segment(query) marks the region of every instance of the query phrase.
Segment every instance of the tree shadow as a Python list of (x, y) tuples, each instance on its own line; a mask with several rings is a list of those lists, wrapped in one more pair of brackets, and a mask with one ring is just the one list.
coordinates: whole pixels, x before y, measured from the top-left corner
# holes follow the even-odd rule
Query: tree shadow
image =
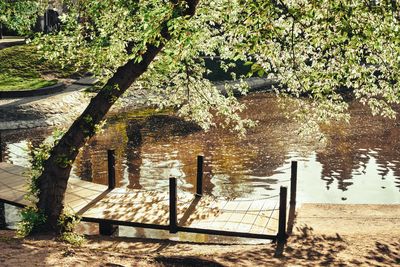
[[(307, 225), (295, 228), (295, 235), (289, 237), (283, 256), (279, 258), (273, 258), (277, 245), (269, 244), (246, 245), (230, 244), (211, 244), (162, 240), (155, 240), (140, 238), (132, 238), (88, 236), (87, 241), (82, 247), (76, 248), (54, 241), (53, 237), (43, 236), (37, 236), (23, 240), (14, 238), (15, 231), (0, 231), (0, 266), (32, 266), (37, 265), (41, 266), (54, 261), (71, 266), (97, 263), (97, 266), (126, 266), (126, 262), (133, 264), (143, 263), (147, 266), (255, 266), (345, 266), (353, 265), (382, 266), (397, 266), (400, 262), (400, 241), (376, 242), (374, 248), (370, 250), (366, 256), (357, 258), (357, 254), (351, 256), (350, 244), (338, 234), (330, 235), (318, 235), (314, 233), (312, 228)], [(342, 252), (349, 249), (350, 258), (345, 257)]]
[(315, 235), (313, 232), (313, 228), (306, 225), (301, 227), (297, 227), (298, 234), (292, 237), (291, 241), (286, 250), (287, 256), (288, 258), (290, 256), (295, 258), (302, 259), (312, 262), (318, 262), (319, 265), (332, 265), (343, 264), (342, 260), (338, 258), (337, 254), (347, 248), (347, 244), (343, 239), (337, 232), (335, 236), (319, 235)]
[(312, 228), (307, 226), (297, 227), (297, 234), (289, 237), (282, 255), (278, 258), (273, 256), (278, 252), (276, 251), (283, 248), (276, 244), (276, 246), (264, 247), (243, 252), (235, 253), (235, 252), (225, 255), (216, 256), (216, 259), (223, 264), (227, 264), (229, 266), (253, 266), (257, 265), (264, 266), (278, 266), (290, 264), (312, 266), (341, 266), (346, 264), (343, 260), (338, 257), (338, 253), (346, 249), (346, 243), (338, 233), (334, 236), (319, 235), (315, 235)]
[(156, 257), (155, 257), (154, 261), (162, 266), (169, 267), (176, 266), (201, 267), (205, 266), (210, 267), (224, 267), (224, 265), (212, 260), (201, 258), (203, 257), (183, 256), (173, 256), (169, 257), (160, 256)]
[[(340, 258), (339, 253), (347, 248), (347, 242), (338, 234), (330, 236), (313, 234), (313, 228), (306, 226), (296, 228), (296, 235), (291, 236), (288, 240), (282, 257), (276, 259), (274, 255), (278, 246), (271, 244), (243, 245), (232, 244), (218, 245), (213, 245), (202, 243), (183, 242), (164, 240), (154, 240), (134, 238), (109, 238), (103, 237), (102, 240), (109, 242), (108, 249), (116, 251), (121, 247), (121, 242), (126, 242), (126, 244), (121, 252), (126, 251), (143, 256), (149, 257), (150, 261), (158, 266), (265, 266), (284, 266), (288, 265), (311, 266), (344, 266), (351, 263)], [(90, 237), (90, 242), (96, 242), (98, 237)]]
[[(169, 194), (166, 187), (165, 192), (159, 191), (133, 190), (118, 188), (101, 196), (100, 200), (89, 205), (89, 208), (84, 210), (82, 216), (92, 218), (104, 219), (130, 222), (146, 224), (153, 224), (165, 226), (169, 225)], [(189, 225), (194, 221), (203, 220), (218, 213), (218, 209), (213, 206), (215, 199), (206, 196), (198, 199), (190, 193), (181, 192), (177, 200), (177, 215), (180, 225)]]
[(366, 257), (366, 263), (367, 263), (374, 266), (393, 266), (400, 265), (400, 241), (394, 241), (390, 243), (385, 243), (377, 241), (375, 243), (375, 249), (369, 251), (369, 255), (367, 256)]
[[(32, 247), (26, 244), (33, 238), (20, 239), (15, 237), (15, 231), (5, 230), (0, 232), (0, 266), (37, 266), (41, 265), (46, 262), (47, 257), (50, 255), (53, 248), (47, 246), (43, 246), (39, 249), (36, 247)], [(41, 239), (46, 241), (49, 238), (43, 237), (38, 237)]]

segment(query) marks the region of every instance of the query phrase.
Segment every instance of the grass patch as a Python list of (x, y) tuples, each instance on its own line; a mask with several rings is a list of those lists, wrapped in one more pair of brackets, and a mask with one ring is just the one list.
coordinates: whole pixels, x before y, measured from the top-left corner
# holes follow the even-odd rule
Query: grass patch
[[(10, 90), (14, 91), (32, 89), (37, 89), (56, 84), (58, 78), (79, 77), (81, 73), (76, 73), (70, 68), (62, 69), (60, 65), (42, 59), (35, 46), (31, 45), (21, 45), (7, 48), (0, 50), (0, 91)], [(49, 79), (45, 76), (51, 76), (57, 79)]]
[(18, 77), (1, 74), (0, 75), (0, 91), (12, 91), (29, 90), (33, 90), (42, 88), (53, 85), (57, 83), (57, 80), (45, 80), (41, 78), (23, 77)]

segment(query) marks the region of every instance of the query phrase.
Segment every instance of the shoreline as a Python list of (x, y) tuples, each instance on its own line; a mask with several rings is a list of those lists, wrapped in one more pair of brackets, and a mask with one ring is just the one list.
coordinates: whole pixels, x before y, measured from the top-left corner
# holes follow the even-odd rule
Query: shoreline
[[(94, 85), (95, 79), (85, 77), (69, 85), (64, 91), (48, 95), (20, 98), (0, 99), (0, 130), (12, 130), (60, 126), (66, 127), (71, 124), (83, 111), (87, 106), (91, 98), (94, 94), (85, 92), (86, 89)], [(120, 98), (115, 105), (111, 108), (110, 113), (117, 113), (118, 111), (130, 109), (136, 110), (150, 107), (146, 103), (146, 91), (137, 91), (132, 95)], [(258, 78), (250, 78), (246, 80), (249, 86), (249, 92), (256, 92), (271, 87), (274, 82), (268, 79)], [(216, 84), (217, 88), (223, 92), (225, 82), (223, 81)], [(233, 85), (238, 83), (237, 81), (227, 82)]]
[[(87, 242), (81, 247), (77, 247), (57, 241), (48, 236), (35, 236), (23, 240), (14, 238), (14, 231), (0, 231), (0, 266), (23, 266), (27, 264), (34, 266), (150, 266), (303, 266), (394, 266), (400, 264), (400, 204), (379, 205), (317, 204), (311, 204), (305, 203), (298, 208), (293, 233), (289, 238), (281, 258), (273, 258), (276, 249), (275, 244), (259, 244), (255, 245), (231, 244), (207, 244), (178, 241), (117, 237), (108, 237), (96, 235), (87, 237)], [(358, 227), (363, 224), (369, 227)]]

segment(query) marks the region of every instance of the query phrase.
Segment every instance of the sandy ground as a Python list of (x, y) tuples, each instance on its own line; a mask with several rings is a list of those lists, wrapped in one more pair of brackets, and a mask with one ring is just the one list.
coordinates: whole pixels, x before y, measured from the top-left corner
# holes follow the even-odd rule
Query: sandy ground
[(289, 239), (281, 258), (274, 258), (276, 250), (275, 244), (251, 245), (236, 245), (232, 244), (218, 245), (178, 242), (159, 240), (89, 236), (86, 243), (80, 247), (76, 247), (57, 241), (47, 236), (38, 236), (23, 240), (15, 238), (13, 231), (0, 231), (0, 266), (324, 266), (400, 266), (400, 205), (312, 205), (308, 204), (302, 206), (298, 211), (298, 216), (293, 230), (293, 234)]

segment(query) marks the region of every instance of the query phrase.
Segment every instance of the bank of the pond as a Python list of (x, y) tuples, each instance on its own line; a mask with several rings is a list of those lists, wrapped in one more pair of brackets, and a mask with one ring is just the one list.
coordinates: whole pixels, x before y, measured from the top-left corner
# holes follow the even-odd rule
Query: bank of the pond
[[(282, 258), (273, 258), (276, 248), (274, 244), (241, 245), (235, 244), (207, 244), (131, 238), (115, 238), (96, 236), (89, 236), (86, 243), (81, 247), (75, 247), (56, 241), (48, 236), (43, 236), (21, 240), (14, 237), (15, 231), (0, 231), (0, 266), (76, 266), (80, 265), (91, 266), (323, 266), (397, 266), (400, 262), (400, 212), (399, 205), (341, 205), (319, 204), (304, 204), (299, 208), (293, 235), (289, 239)], [(368, 227), (358, 227), (363, 224)]]
[[(7, 99), (0, 99), (0, 130), (11, 130), (43, 127), (60, 126), (68, 126), (77, 116), (81, 114), (88, 104), (90, 100), (94, 95), (86, 90), (94, 84), (96, 80), (83, 78), (68, 86), (63, 91), (48, 95), (41, 95), (30, 97)], [(141, 109), (144, 107), (145, 100), (143, 92), (122, 101), (113, 108), (114, 112), (129, 104)]]
[(72, 85), (63, 91), (55, 94), (31, 97), (10, 99), (4, 99), (0, 100), (0, 130), (5, 130), (44, 127), (67, 124), (81, 112), (82, 112), (85, 105), (89, 102), (89, 98), (83, 91), (85, 87), (78, 85)]
[[(86, 82), (84, 78), (73, 84), (68, 86), (64, 91), (49, 95), (10, 99), (0, 99), (0, 130), (9, 130), (55, 126), (68, 126), (84, 109), (88, 104), (93, 94), (84, 90), (93, 85), (92, 81)], [(111, 112), (116, 112), (128, 108), (138, 109), (147, 107), (146, 102), (147, 95), (145, 91), (135, 91), (135, 94), (130, 95), (119, 100), (116, 105), (112, 108)], [(247, 82), (251, 91), (258, 91), (266, 88), (269, 89), (274, 82), (268, 79), (256, 78), (249, 78)], [(221, 82), (216, 85), (223, 93), (224, 90), (224, 82)], [(234, 84), (237, 82), (226, 82)]]
[[(377, 235), (388, 236), (395, 235), (397, 238), (392, 241), (398, 241), (398, 252), (400, 253), (400, 204), (386, 205), (354, 204), (310, 204), (302, 204), (297, 211), (296, 225), (302, 227), (312, 227), (314, 233), (319, 234), (334, 235), (337, 233), (344, 235), (355, 235), (359, 234), (363, 235)], [(400, 264), (400, 254), (398, 260)]]

